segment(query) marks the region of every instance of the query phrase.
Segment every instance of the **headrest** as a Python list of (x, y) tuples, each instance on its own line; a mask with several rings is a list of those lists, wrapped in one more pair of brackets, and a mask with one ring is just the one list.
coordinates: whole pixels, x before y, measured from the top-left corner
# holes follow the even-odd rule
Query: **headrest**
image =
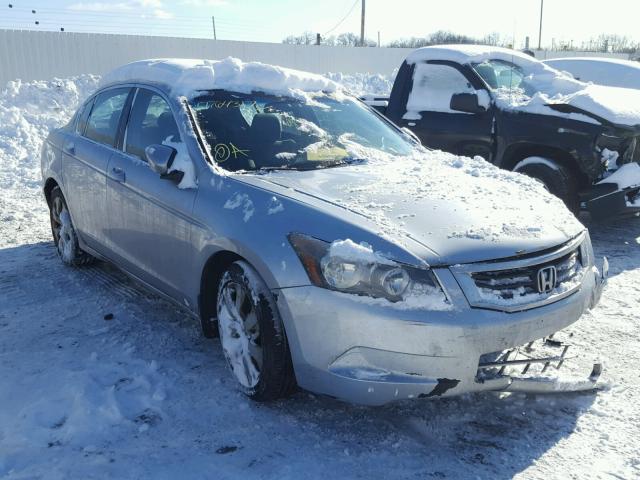
[[(161, 133), (162, 138), (166, 138), (170, 136), (174, 136), (178, 134), (177, 127), (176, 123), (171, 112), (164, 112), (157, 118), (157, 123)], [(177, 138), (173, 138), (173, 142), (177, 140)]]
[(265, 143), (274, 142), (280, 140), (281, 134), (281, 125), (279, 117), (274, 114), (266, 114), (256, 114), (253, 118), (251, 126), (251, 137), (256, 142)]

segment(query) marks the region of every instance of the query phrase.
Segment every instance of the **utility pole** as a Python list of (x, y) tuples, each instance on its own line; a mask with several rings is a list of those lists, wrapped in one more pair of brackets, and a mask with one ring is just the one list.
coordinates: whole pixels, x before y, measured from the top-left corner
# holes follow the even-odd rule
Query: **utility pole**
[(361, 0), (362, 9), (361, 16), (361, 31), (360, 42), (360, 46), (364, 46), (365, 42), (365, 4), (366, 0)]
[(380, 36), (380, 31), (378, 31), (378, 47), (379, 49), (381, 45)]
[(538, 50), (541, 50), (542, 29), (543, 17), (543, 10), (544, 0), (541, 0), (540, 14), (539, 33), (539, 37)]
[(216, 29), (215, 22), (215, 18), (216, 17), (212, 16), (212, 24), (213, 30), (214, 40), (217, 40)]

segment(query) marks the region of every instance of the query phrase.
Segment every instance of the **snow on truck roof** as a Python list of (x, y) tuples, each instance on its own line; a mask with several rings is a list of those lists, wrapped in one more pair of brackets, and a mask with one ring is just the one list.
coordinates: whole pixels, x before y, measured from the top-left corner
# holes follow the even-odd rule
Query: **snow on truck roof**
[(461, 64), (472, 63), (480, 63), (486, 60), (493, 59), (508, 61), (519, 64), (537, 64), (541, 63), (525, 53), (510, 49), (483, 45), (464, 44), (460, 45), (446, 45), (430, 46), (419, 48), (409, 54), (405, 61), (410, 64), (432, 60), (446, 60), (456, 62)]
[(230, 57), (221, 60), (168, 58), (135, 61), (115, 69), (103, 77), (102, 85), (120, 82), (128, 82), (141, 81), (165, 84), (170, 87), (172, 94), (189, 96), (197, 91), (217, 89), (222, 89), (245, 93), (256, 91), (279, 95), (294, 95), (306, 92), (334, 92), (342, 89), (337, 83), (320, 75), (257, 62), (244, 62), (236, 58)]

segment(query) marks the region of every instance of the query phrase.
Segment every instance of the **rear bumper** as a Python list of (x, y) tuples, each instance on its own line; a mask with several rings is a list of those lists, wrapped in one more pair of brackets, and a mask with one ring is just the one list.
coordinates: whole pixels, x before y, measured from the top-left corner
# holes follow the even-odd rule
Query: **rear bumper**
[(575, 293), (554, 303), (529, 310), (513, 313), (500, 312), (470, 307), (451, 273), (446, 269), (437, 269), (436, 273), (456, 308), (449, 311), (402, 310), (390, 304), (370, 303), (366, 298), (343, 294), (311, 286), (282, 289), (277, 292), (278, 305), (285, 324), (298, 384), (305, 389), (361, 404), (378, 405), (401, 399), (448, 396), (477, 391), (507, 390), (515, 379), (507, 377), (485, 381), (477, 379), (480, 358), (483, 354), (509, 349), (549, 335), (573, 323), (599, 300), (604, 281), (596, 270), (586, 275), (582, 285)]

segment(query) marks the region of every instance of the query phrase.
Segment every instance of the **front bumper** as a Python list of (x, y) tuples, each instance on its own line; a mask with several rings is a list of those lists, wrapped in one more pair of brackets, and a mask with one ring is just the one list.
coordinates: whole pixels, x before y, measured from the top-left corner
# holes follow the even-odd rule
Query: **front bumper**
[(448, 396), (471, 392), (493, 390), (507, 390), (515, 379), (503, 378), (498, 381), (483, 381), (478, 378), (479, 358), (487, 353), (510, 349), (547, 336), (573, 323), (598, 302), (605, 279), (595, 268), (586, 275), (580, 288), (573, 294), (556, 302), (540, 307), (513, 313), (500, 312), (470, 307), (451, 272), (444, 268), (434, 270), (455, 307), (448, 311), (403, 310), (392, 304), (385, 305), (369, 299), (310, 286), (281, 289), (276, 292), (277, 301), (286, 329), (297, 381), (302, 388), (359, 404), (378, 405), (401, 399)]
[(591, 190), (581, 195), (581, 207), (589, 212), (593, 220), (598, 221), (602, 221), (634, 216), (640, 215), (640, 186), (620, 188), (614, 183), (601, 183), (593, 186)]

